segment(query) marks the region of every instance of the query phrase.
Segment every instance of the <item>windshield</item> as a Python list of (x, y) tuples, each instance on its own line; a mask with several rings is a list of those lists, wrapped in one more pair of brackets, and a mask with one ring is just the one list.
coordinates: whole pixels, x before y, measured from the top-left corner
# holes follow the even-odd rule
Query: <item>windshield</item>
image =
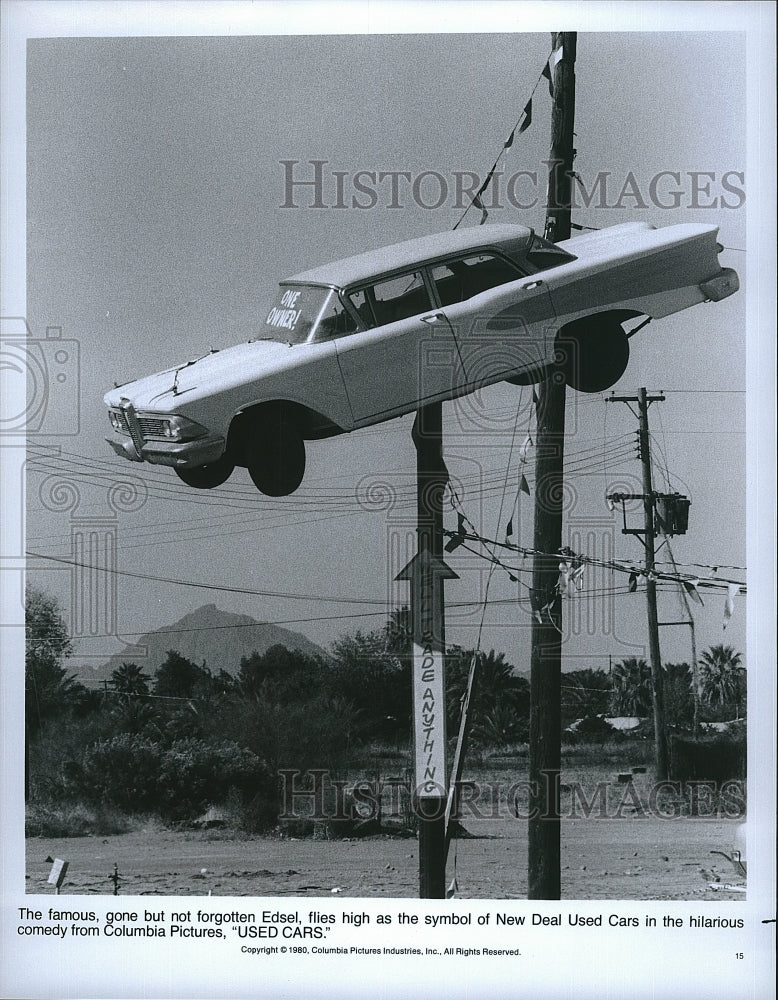
[(330, 312), (331, 300), (338, 301), (337, 293), (330, 289), (315, 286), (293, 285), (281, 285), (271, 306), (265, 315), (264, 320), (254, 340), (273, 340), (281, 343), (300, 344), (312, 339), (323, 315)]

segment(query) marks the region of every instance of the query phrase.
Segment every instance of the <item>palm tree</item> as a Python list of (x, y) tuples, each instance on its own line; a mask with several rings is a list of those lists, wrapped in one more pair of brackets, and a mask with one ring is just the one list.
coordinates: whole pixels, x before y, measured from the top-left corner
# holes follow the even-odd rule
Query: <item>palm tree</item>
[(720, 644), (712, 647), (701, 654), (701, 691), (703, 700), (714, 706), (735, 702), (738, 716), (740, 712), (740, 701), (745, 671), (741, 664), (743, 655), (735, 651), (733, 647)]
[[(473, 733), (480, 726), (483, 733), (508, 733), (507, 719), (511, 719), (517, 724), (529, 715), (529, 684), (525, 678), (515, 673), (513, 666), (505, 660), (504, 654), (492, 650), (488, 653), (475, 653), (456, 647), (449, 647), (446, 660), (447, 678), (447, 706), (449, 725), (455, 731), (459, 726), (462, 700), (466, 687), (472, 655), (477, 655), (478, 659), (475, 675), (473, 695), (470, 704), (469, 715)], [(506, 742), (501, 736), (498, 742)]]
[(650, 667), (644, 659), (629, 657), (614, 665), (612, 673), (612, 683), (613, 691), (612, 710), (615, 715), (644, 716), (650, 715), (652, 710), (652, 691)]
[(474, 741), (485, 746), (503, 748), (526, 740), (528, 736), (528, 720), (521, 719), (515, 710), (509, 703), (496, 703), (489, 712), (482, 715), (472, 724), (471, 736)]
[(111, 673), (111, 683), (115, 692), (119, 695), (128, 698), (148, 695), (150, 677), (144, 673), (141, 667), (134, 663), (124, 662)]

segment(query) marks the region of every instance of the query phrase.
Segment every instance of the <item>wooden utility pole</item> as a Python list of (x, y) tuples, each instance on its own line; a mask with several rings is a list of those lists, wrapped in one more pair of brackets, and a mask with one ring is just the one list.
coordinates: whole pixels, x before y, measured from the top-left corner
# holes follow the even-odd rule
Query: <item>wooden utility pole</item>
[[(565, 420), (565, 379), (561, 368), (554, 364), (539, 387), (537, 408), (534, 547), (537, 552), (533, 564), (530, 700), (530, 732), (529, 755), (530, 809), (528, 825), (528, 899), (560, 899), (561, 893), (560, 812), (561, 720), (561, 596), (558, 591), (559, 555), (562, 542), (563, 469)], [(575, 94), (576, 32), (556, 32), (552, 34), (551, 78), (553, 99), (546, 238), (557, 242), (568, 238), (571, 232), (571, 196)]]
[(444, 580), (457, 577), (443, 561), (443, 496), (448, 476), (442, 458), (442, 403), (434, 403), (419, 409), (413, 429), (413, 438), (417, 453), (417, 553), (396, 578), (410, 582), (413, 629), (413, 696), (415, 784), (413, 796), (418, 819), (419, 867), (419, 898), (445, 899), (447, 778), (446, 773)]
[(664, 708), (664, 690), (659, 639), (655, 571), (654, 520), (654, 504), (648, 423), (648, 409), (649, 403), (645, 388), (640, 388), (638, 402), (639, 430), (642, 470), (642, 483), (644, 498), (644, 539), (646, 554), (647, 583), (646, 587), (650, 657), (652, 678), (652, 697), (656, 754), (656, 777), (658, 781), (666, 780), (668, 773), (667, 739)]
[[(664, 705), (664, 689), (659, 636), (655, 571), (655, 495), (653, 491), (648, 416), (648, 409), (652, 402), (664, 402), (664, 395), (648, 396), (645, 388), (640, 388), (637, 396), (609, 396), (606, 402), (636, 403), (638, 408), (640, 459), (642, 464), (642, 498), (644, 510), (644, 529), (629, 529), (627, 533), (642, 535), (645, 549), (646, 589), (650, 663), (652, 679), (652, 702), (654, 721), (656, 780), (661, 781), (668, 777), (668, 759), (667, 734)], [(633, 497), (624, 495), (624, 499)]]

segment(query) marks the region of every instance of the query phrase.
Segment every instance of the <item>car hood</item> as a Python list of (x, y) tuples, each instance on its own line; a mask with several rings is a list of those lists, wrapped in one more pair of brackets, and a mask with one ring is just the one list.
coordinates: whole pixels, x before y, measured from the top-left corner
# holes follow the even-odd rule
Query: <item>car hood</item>
[(202, 393), (211, 392), (216, 385), (221, 388), (241, 384), (250, 378), (256, 378), (288, 365), (290, 351), (301, 349), (304, 345), (291, 346), (273, 341), (255, 341), (208, 353), (165, 370), (124, 384), (109, 391), (104, 398), (106, 405), (119, 406), (122, 400), (129, 400), (136, 409), (150, 409), (161, 412), (175, 412), (178, 406), (196, 398)]

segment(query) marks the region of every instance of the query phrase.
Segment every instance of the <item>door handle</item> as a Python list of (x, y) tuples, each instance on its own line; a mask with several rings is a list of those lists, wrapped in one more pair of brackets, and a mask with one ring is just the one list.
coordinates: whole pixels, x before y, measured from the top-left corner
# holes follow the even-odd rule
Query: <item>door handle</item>
[(543, 285), (542, 278), (532, 282), (524, 286), (527, 290), (534, 289)]

